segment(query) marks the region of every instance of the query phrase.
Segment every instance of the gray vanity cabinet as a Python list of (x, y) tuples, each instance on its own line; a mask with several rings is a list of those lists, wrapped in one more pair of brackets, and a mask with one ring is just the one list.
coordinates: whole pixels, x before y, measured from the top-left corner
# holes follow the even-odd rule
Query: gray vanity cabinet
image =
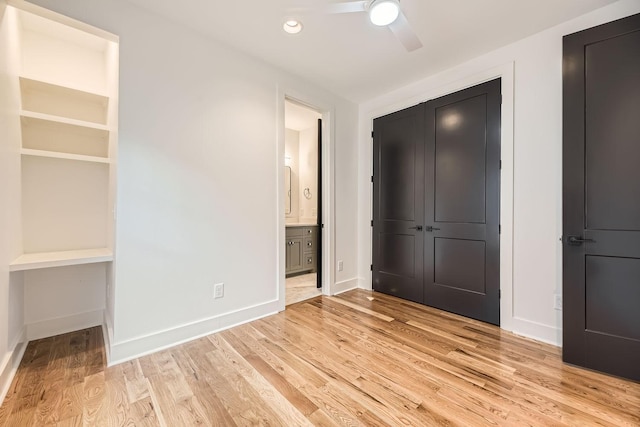
[(286, 275), (304, 272), (316, 272), (316, 266), (317, 226), (288, 226), (286, 229)]

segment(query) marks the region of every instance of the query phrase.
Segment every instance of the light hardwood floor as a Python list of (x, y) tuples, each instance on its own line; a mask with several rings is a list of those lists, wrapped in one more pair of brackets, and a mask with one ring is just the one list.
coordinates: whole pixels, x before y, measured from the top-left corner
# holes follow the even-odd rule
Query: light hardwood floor
[(515, 336), (496, 327), (376, 293), (354, 290), (336, 297), (320, 297), (288, 307), (285, 312), (106, 369), (99, 327), (30, 343), (20, 369), (0, 410), (0, 425), (121, 426), (261, 425), (282, 426), (325, 425), (399, 425), (522, 426), (571, 425), (640, 426), (640, 384), (565, 365), (561, 361), (559, 348)]

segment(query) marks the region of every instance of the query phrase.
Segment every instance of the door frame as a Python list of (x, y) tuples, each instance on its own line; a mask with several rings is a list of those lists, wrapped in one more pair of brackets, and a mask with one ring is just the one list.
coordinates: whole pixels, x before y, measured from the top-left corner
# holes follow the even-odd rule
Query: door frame
[(284, 139), (285, 131), (285, 100), (289, 100), (320, 113), (322, 121), (322, 153), (317, 153), (322, 162), (322, 213), (321, 223), (325, 227), (319, 227), (319, 233), (322, 233), (321, 262), (317, 267), (321, 269), (322, 295), (332, 295), (335, 278), (334, 260), (335, 256), (335, 197), (334, 184), (335, 180), (334, 147), (334, 128), (333, 123), (334, 107), (315, 97), (297, 91), (291, 88), (278, 87), (277, 95), (276, 136), (277, 140), (276, 153), (277, 177), (276, 181), (277, 207), (277, 234), (276, 242), (277, 264), (276, 280), (278, 290), (277, 295), (279, 312), (285, 310), (286, 279), (285, 274), (286, 251), (285, 246), (285, 217), (284, 206), (285, 198), (283, 169), (285, 165), (285, 143)]
[[(502, 162), (500, 196), (500, 287), (501, 293), (500, 308), (501, 328), (509, 331), (518, 330), (521, 335), (530, 327), (529, 322), (518, 319), (514, 314), (513, 295), (513, 226), (514, 190), (514, 62), (508, 63), (460, 78), (453, 79), (436, 87), (420, 90), (421, 86), (413, 85), (396, 96), (403, 100), (394, 102), (389, 96), (387, 104), (382, 97), (377, 104), (382, 106), (361, 112), (361, 157), (359, 165), (363, 171), (359, 176), (360, 206), (369, 208), (360, 210), (358, 218), (361, 227), (359, 231), (360, 255), (359, 288), (372, 289), (372, 275), (370, 269), (372, 258), (372, 230), (370, 223), (373, 207), (373, 189), (370, 177), (373, 170), (373, 146), (371, 136), (373, 125), (373, 119), (417, 104), (462, 90), (501, 77), (502, 106), (501, 111), (501, 158)], [(555, 342), (556, 336), (546, 338), (548, 342)], [(541, 339), (536, 331), (529, 334)], [(428, 79), (423, 86), (428, 86)]]

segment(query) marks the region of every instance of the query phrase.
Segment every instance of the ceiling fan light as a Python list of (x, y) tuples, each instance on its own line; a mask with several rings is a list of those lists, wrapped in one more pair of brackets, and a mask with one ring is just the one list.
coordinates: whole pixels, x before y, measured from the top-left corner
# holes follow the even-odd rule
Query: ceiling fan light
[(385, 26), (391, 24), (398, 18), (400, 11), (399, 2), (396, 0), (373, 0), (369, 7), (369, 16), (370, 20), (374, 25), (381, 26)]

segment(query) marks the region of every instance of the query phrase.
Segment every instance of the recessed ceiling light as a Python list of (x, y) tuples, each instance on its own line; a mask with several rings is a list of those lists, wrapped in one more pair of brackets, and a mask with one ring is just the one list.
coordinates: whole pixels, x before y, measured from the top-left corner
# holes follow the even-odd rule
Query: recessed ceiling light
[(369, 16), (372, 23), (378, 26), (385, 26), (391, 24), (398, 18), (400, 9), (398, 0), (373, 0), (369, 7)]
[(297, 20), (291, 19), (284, 21), (283, 27), (284, 31), (290, 34), (296, 34), (300, 32), (301, 32), (303, 27), (301, 22)]

